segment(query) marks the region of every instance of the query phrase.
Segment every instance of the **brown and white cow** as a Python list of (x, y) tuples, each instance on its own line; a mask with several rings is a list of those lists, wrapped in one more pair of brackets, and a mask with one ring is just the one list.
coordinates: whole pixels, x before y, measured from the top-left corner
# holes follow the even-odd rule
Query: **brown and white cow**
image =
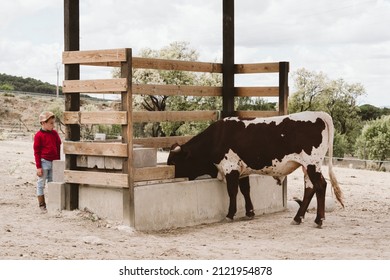
[[(317, 214), (315, 222), (320, 228), (325, 217), (325, 202), (326, 182), (321, 172), (321, 167), (327, 151), (332, 159), (333, 150), (334, 128), (332, 118), (324, 112), (304, 112), (284, 116), (247, 119), (231, 117), (220, 120), (212, 124), (202, 132), (183, 145), (172, 145), (167, 164), (175, 166), (175, 177), (187, 177), (191, 180), (206, 174), (226, 181), (230, 202), (227, 218), (232, 220), (236, 212), (236, 198), (239, 186), (245, 200), (246, 216), (251, 217), (255, 216), (250, 196), (249, 174), (259, 174), (273, 176), (280, 184), (286, 176), (301, 166), (305, 176), (305, 189), (303, 201), (294, 219), (295, 224), (301, 223), (310, 202), (315, 192), (317, 199)], [(337, 199), (343, 207), (342, 194), (332, 168), (332, 161), (329, 159), (329, 175), (332, 186)]]

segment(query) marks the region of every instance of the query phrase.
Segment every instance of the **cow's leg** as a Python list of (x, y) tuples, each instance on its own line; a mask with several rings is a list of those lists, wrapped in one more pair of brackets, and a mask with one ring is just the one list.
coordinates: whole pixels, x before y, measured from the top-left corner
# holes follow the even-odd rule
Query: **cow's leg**
[(301, 203), (296, 215), (294, 218), (293, 224), (300, 224), (304, 218), (309, 205), (315, 192), (314, 188), (306, 185), (306, 181), (305, 179), (305, 184), (304, 195), (302, 203)]
[(325, 218), (325, 202), (326, 188), (327, 184), (321, 172), (316, 170), (315, 166), (313, 165), (309, 165), (307, 169), (307, 172), (309, 177), (313, 184), (317, 199), (317, 215), (315, 221), (318, 227), (322, 227), (322, 222)]
[(300, 206), (294, 219), (292, 223), (297, 225), (301, 224), (303, 219), (304, 219), (306, 213), (309, 205), (315, 192), (314, 187), (308, 175), (306, 168), (302, 165), (302, 170), (304, 174), (304, 195), (303, 199), (304, 200), (299, 203)]
[(253, 205), (251, 201), (250, 192), (250, 188), (249, 177), (246, 177), (239, 179), (239, 184), (240, 190), (244, 197), (245, 201), (246, 216), (250, 218), (253, 218), (255, 215), (253, 208)]
[(229, 204), (229, 208), (227, 216), (226, 215), (227, 219), (233, 220), (234, 216), (236, 213), (237, 209), (236, 200), (238, 191), (239, 179), (239, 175), (238, 171), (234, 170), (233, 171), (226, 175), (227, 189), (230, 201)]

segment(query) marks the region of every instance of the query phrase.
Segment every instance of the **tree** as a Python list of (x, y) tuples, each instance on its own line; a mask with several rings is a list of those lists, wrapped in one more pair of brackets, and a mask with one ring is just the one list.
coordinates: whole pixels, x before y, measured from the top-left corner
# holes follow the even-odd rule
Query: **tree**
[[(175, 111), (204, 110), (215, 110), (219, 109), (221, 103), (220, 98), (210, 97), (177, 96), (147, 95), (141, 96), (136, 94), (133, 101), (135, 110), (160, 111), (170, 110)], [(133, 83), (138, 84), (162, 84), (185, 85), (199, 85), (218, 86), (222, 84), (221, 75), (206, 73), (198, 74), (186, 71), (173, 71), (146, 69), (135, 69), (133, 72)], [(136, 124), (134, 128), (134, 132), (136, 136), (152, 136), (179, 135), (196, 134), (208, 126), (208, 122), (165, 122), (161, 123)], [(154, 58), (178, 60), (193, 61), (198, 61), (199, 55), (197, 51), (190, 48), (188, 42), (174, 42), (169, 45), (159, 50), (154, 50), (147, 48), (140, 51), (139, 56), (147, 58)], [(115, 70), (114, 76), (119, 76), (119, 71)]]
[[(289, 101), (289, 109), (290, 113), (310, 110), (315, 111), (324, 111), (328, 113), (332, 116), (336, 131), (340, 134), (344, 136), (348, 144), (345, 148), (345, 141), (339, 141), (335, 143), (335, 148), (339, 151), (344, 151), (353, 154), (355, 141), (359, 134), (362, 127), (361, 117), (358, 114), (359, 110), (357, 106), (357, 98), (365, 94), (365, 89), (360, 83), (349, 84), (342, 79), (332, 80), (322, 73), (311, 72), (303, 68), (297, 70), (293, 75), (296, 92), (293, 93)], [(343, 147), (337, 147), (338, 144), (343, 145)]]
[(363, 127), (361, 135), (357, 138), (357, 144), (356, 144), (359, 157), (363, 159), (377, 160), (382, 162), (390, 158), (390, 116), (384, 116), (379, 119), (374, 120), (369, 122)]

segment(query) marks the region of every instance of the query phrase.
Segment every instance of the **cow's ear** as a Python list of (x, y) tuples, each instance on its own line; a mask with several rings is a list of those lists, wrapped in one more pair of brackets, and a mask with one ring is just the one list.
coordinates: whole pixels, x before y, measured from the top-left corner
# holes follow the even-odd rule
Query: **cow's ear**
[(182, 150), (180, 145), (176, 143), (172, 145), (170, 151), (174, 153), (177, 153), (181, 151)]

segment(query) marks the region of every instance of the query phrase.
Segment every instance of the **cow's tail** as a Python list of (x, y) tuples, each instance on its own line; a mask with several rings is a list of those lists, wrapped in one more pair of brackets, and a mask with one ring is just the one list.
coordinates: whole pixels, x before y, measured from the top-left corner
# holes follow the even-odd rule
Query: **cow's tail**
[(326, 119), (329, 121), (327, 121), (328, 133), (329, 133), (328, 154), (329, 158), (328, 163), (328, 168), (330, 180), (336, 198), (340, 204), (344, 207), (343, 198), (343, 194), (341, 190), (333, 170), (333, 151), (334, 131), (334, 127), (332, 118), (328, 115)]

